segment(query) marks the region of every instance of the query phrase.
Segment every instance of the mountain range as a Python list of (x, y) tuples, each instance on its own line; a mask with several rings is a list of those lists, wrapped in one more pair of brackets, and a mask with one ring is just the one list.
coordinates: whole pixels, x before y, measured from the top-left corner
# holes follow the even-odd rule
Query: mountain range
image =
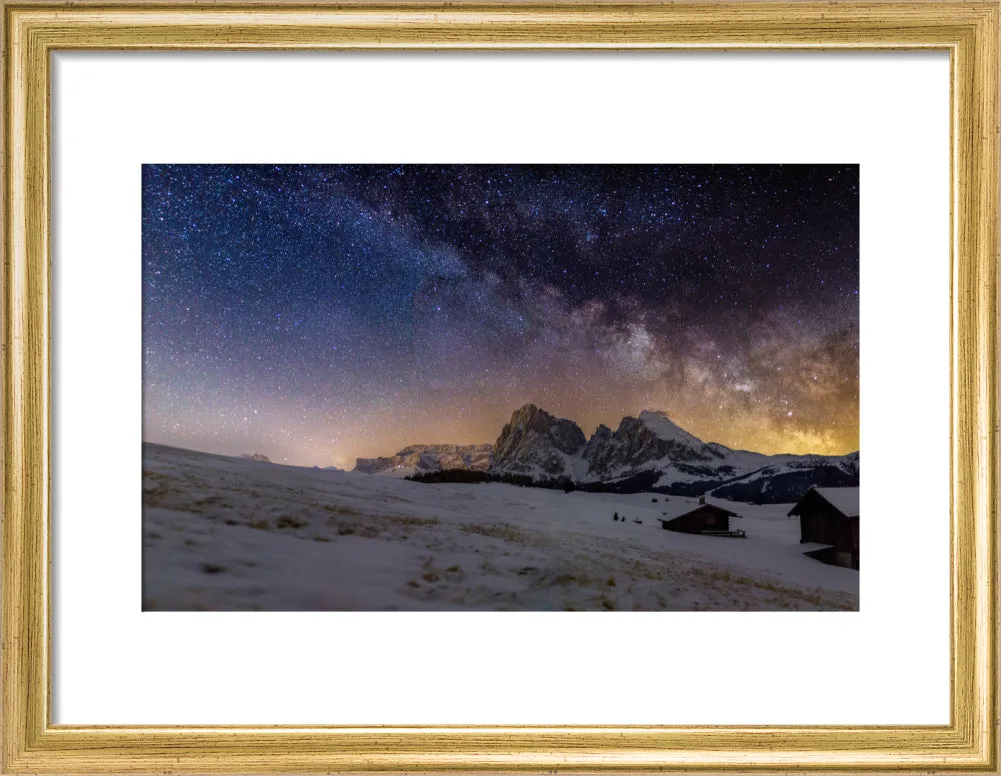
[(717, 443), (706, 443), (673, 423), (664, 412), (648, 410), (622, 419), (615, 430), (601, 424), (589, 440), (574, 421), (556, 417), (531, 403), (516, 409), (493, 445), (413, 445), (388, 458), (358, 459), (354, 471), (405, 476), (449, 469), (463, 469), (483, 472), (499, 477), (528, 478), (539, 483), (566, 482), (581, 490), (626, 493), (648, 491), (677, 495), (701, 495), (711, 491), (716, 497), (759, 503), (785, 503), (797, 500), (811, 485), (830, 487), (859, 485), (859, 452), (838, 456), (804, 455), (772, 455), (733, 449)]
[(415, 474), (448, 469), (461, 469), (485, 472), (489, 470), (493, 456), (494, 445), (489, 444), (467, 445), (435, 444), (437, 445), (414, 445), (406, 447), (393, 456), (368, 459), (358, 457), (354, 471), (372, 474), (390, 474), (401, 477)]

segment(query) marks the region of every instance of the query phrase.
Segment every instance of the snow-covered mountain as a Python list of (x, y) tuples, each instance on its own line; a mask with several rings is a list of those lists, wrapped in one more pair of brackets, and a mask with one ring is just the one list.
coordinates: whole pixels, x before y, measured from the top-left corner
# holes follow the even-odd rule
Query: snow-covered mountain
[(663, 412), (643, 411), (638, 418), (624, 417), (615, 433), (602, 424), (588, 443), (584, 455), (588, 466), (587, 481), (600, 481), (619, 478), (646, 469), (676, 467), (679, 472), (715, 474), (726, 459), (725, 454), (716, 446), (708, 445), (676, 425)]
[[(716, 488), (713, 493), (716, 497), (752, 503), (790, 503), (798, 500), (811, 486), (824, 487), (855, 487), (859, 485), (858, 452), (838, 457), (804, 456), (799, 460), (793, 460), (766, 466), (747, 475)], [(795, 458), (789, 455), (780, 458)]]
[(644, 410), (638, 417), (624, 417), (615, 431), (601, 424), (589, 441), (574, 422), (554, 417), (531, 403), (517, 410), (504, 428), (494, 448), (494, 460), (490, 473), (528, 475), (537, 480), (570, 480), (584, 490), (622, 492), (655, 491), (678, 495), (700, 495), (712, 490), (718, 497), (766, 503), (795, 501), (812, 485), (833, 487), (859, 485), (859, 452), (841, 456), (797, 455), (772, 455), (732, 449), (718, 443), (707, 443), (673, 423), (663, 411)]
[(440, 444), (436, 445), (413, 445), (400, 450), (395, 456), (367, 459), (358, 457), (354, 471), (372, 474), (387, 474), (400, 477), (446, 469), (460, 469), (480, 471), (486, 471), (490, 468), (494, 447), (490, 444), (460, 445)]
[(859, 485), (859, 452), (838, 456), (771, 454), (732, 449), (718, 443), (706, 443), (672, 422), (664, 412), (649, 410), (623, 418), (615, 431), (601, 424), (588, 441), (580, 427), (571, 420), (556, 417), (533, 404), (526, 404), (514, 412), (494, 445), (414, 445), (389, 458), (358, 459), (355, 471), (403, 476), (447, 469), (486, 471), (499, 477), (518, 476), (538, 481), (570, 481), (582, 490), (627, 493), (653, 491), (676, 495), (701, 495), (711, 491), (716, 497), (760, 503), (783, 503), (797, 500), (810, 486), (839, 487)]
[(513, 413), (510, 422), (504, 426), (493, 448), (493, 462), (490, 468), (491, 473), (502, 475), (527, 475), (537, 479), (566, 479), (577, 482), (587, 470), (583, 455), (587, 440), (583, 432), (577, 424), (569, 420), (555, 417), (533, 404), (526, 404)]
[(584, 456), (589, 469), (580, 484), (583, 489), (623, 492), (650, 490), (679, 495), (700, 495), (712, 490), (717, 497), (766, 503), (797, 500), (811, 485), (841, 486), (858, 485), (859, 452), (841, 456), (793, 455), (771, 455), (732, 449), (718, 443), (706, 443), (673, 423), (664, 412), (645, 410), (637, 418), (625, 417), (615, 432), (601, 425), (588, 443)]

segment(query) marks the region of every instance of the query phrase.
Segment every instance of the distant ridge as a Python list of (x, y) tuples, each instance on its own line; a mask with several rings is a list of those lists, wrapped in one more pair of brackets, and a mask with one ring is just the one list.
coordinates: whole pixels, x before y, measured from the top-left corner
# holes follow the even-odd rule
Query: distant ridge
[(372, 474), (390, 474), (400, 477), (446, 469), (461, 469), (477, 471), (487, 471), (490, 467), (493, 454), (493, 445), (488, 444), (468, 445), (460, 445), (439, 444), (437, 445), (412, 445), (400, 450), (395, 456), (374, 458), (357, 458), (354, 471)]

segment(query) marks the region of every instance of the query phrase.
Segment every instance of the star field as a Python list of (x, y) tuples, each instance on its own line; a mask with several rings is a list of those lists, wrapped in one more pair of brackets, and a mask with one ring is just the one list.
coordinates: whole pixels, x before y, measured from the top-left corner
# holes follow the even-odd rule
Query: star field
[(702, 439), (763, 452), (842, 453), (858, 449), (859, 244), (858, 166), (809, 165), (700, 166), (144, 165), (142, 179), (144, 438), (225, 455), (258, 451), (279, 462), (353, 468), (355, 458), (391, 454), (408, 444), (493, 442), (512, 411), (527, 401), (579, 423), (588, 435), (600, 423), (616, 427), (622, 416), (656, 408)]

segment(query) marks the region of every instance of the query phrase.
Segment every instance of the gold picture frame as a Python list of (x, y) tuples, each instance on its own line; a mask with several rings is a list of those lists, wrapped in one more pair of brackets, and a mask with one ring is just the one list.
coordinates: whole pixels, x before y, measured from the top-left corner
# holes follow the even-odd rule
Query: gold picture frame
[[(581, 5), (286, 5), (216, 2), (181, 4), (88, 4), (2, 1), (4, 102), (3, 195), (3, 360), (4, 448), (2, 578), (2, 771), (12, 773), (154, 773), (452, 771), (776, 771), (934, 771), (995, 772), (998, 767), (997, 433), (998, 130), (999, 2), (766, 2)], [(951, 64), (951, 409), (951, 723), (939, 726), (332, 727), (118, 727), (51, 724), (50, 634), (51, 278), (50, 55), (56, 50), (284, 50), (379, 49), (767, 49), (947, 50)]]

